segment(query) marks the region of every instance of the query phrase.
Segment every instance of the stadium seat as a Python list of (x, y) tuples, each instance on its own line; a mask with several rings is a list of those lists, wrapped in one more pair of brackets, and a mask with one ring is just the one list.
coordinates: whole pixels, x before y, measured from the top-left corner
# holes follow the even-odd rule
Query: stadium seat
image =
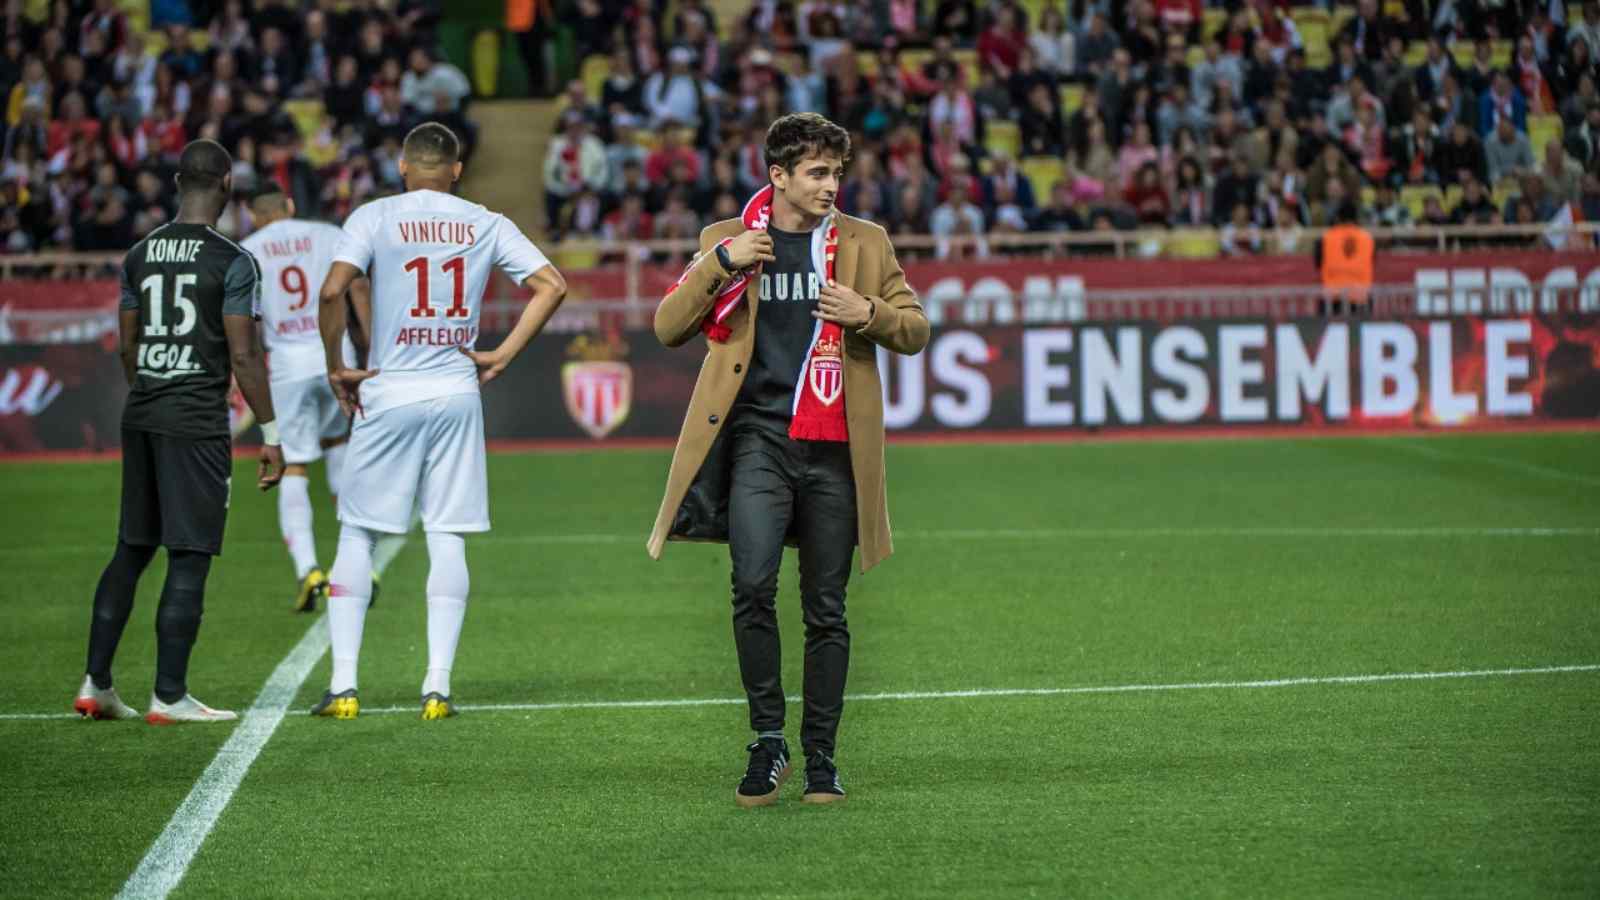
[(1336, 7), (1330, 14), (1328, 26), (1328, 34), (1332, 37), (1336, 37), (1346, 24), (1358, 14), (1354, 4), (1349, 5)]
[(1362, 207), (1369, 207), (1373, 206), (1376, 200), (1376, 192), (1374, 187), (1370, 185), (1365, 185), (1361, 188), (1359, 200)]
[(475, 90), (479, 96), (494, 96), (497, 91), (500, 68), (501, 46), (500, 34), (497, 30), (485, 28), (479, 31), (472, 40), (470, 52), (471, 79)]
[(1460, 184), (1453, 184), (1444, 189), (1442, 205), (1447, 213), (1453, 210), (1461, 201), (1464, 195), (1464, 190)]
[(551, 261), (555, 264), (558, 269), (565, 271), (576, 271), (595, 268), (599, 263), (599, 252), (594, 250), (586, 250), (568, 249), (558, 244), (550, 254)]
[(1327, 23), (1323, 20), (1310, 19), (1302, 23), (1297, 20), (1306, 56), (1306, 66), (1313, 68), (1323, 68), (1332, 62), (1332, 54), (1329, 44), (1329, 32)]
[(1426, 61), (1427, 41), (1412, 41), (1407, 45), (1403, 60), (1406, 66), (1414, 68), (1420, 66)]
[(1560, 141), (1563, 131), (1562, 123), (1559, 114), (1529, 114), (1528, 119), (1528, 138), (1537, 164), (1542, 162), (1545, 145), (1552, 140)]
[(584, 59), (581, 67), (580, 78), (585, 86), (586, 92), (592, 102), (598, 102), (603, 94), (604, 84), (610, 73), (610, 60), (603, 55), (595, 54)]
[(1059, 5), (1050, 0), (1021, 0), (1020, 5), (1026, 17), (1024, 27), (1031, 31), (1036, 30), (1043, 10), (1049, 7)]
[(1220, 242), (1217, 231), (1210, 229), (1184, 229), (1174, 231), (1165, 243), (1165, 252), (1167, 256), (1180, 259), (1208, 259), (1217, 257), (1220, 253)]
[(1224, 9), (1214, 7), (1204, 8), (1202, 23), (1202, 37), (1208, 39), (1224, 29), (1227, 23), (1228, 15)]
[(314, 134), (321, 124), (325, 109), (323, 101), (315, 97), (283, 101), (282, 109), (294, 123), (298, 132), (303, 136)]
[(862, 75), (869, 78), (874, 77), (878, 74), (878, 58), (875, 52), (864, 50), (855, 52), (855, 57), (858, 70)]
[(1003, 153), (1015, 159), (1020, 153), (1020, 128), (1015, 122), (1003, 121), (985, 121), (985, 148), (991, 153)]
[(1430, 196), (1442, 198), (1440, 190), (1437, 186), (1429, 185), (1405, 185), (1400, 192), (1400, 200), (1410, 211), (1414, 219), (1421, 219), (1423, 214), (1425, 201)]
[(1029, 180), (1036, 198), (1049, 198), (1056, 182), (1065, 176), (1065, 165), (1059, 157), (1037, 156), (1020, 159), (1019, 167), (1024, 176)]
[(1085, 88), (1082, 84), (1071, 83), (1060, 86), (1060, 98), (1063, 115), (1069, 115), (1077, 111), (1082, 105)]

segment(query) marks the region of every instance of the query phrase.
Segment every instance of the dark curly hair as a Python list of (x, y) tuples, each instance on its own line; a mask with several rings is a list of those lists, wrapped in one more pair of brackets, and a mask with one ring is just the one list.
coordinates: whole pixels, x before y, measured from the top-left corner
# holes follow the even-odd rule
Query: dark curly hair
[(767, 132), (764, 150), (765, 161), (768, 166), (777, 165), (790, 173), (803, 159), (827, 154), (836, 155), (846, 164), (850, 158), (850, 135), (845, 129), (819, 114), (808, 112), (784, 115), (773, 122)]

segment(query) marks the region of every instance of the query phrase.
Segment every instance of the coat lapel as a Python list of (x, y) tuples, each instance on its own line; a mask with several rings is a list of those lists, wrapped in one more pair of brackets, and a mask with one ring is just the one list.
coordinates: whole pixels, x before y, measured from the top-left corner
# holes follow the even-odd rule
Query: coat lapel
[(835, 263), (835, 282), (853, 288), (857, 266), (859, 247), (854, 228), (845, 220), (839, 229), (839, 244), (836, 250)]

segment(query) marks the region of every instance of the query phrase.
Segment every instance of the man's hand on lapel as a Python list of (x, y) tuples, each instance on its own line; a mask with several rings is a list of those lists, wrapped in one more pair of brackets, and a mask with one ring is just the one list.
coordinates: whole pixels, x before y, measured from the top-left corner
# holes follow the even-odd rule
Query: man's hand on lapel
[(837, 323), (844, 327), (859, 328), (865, 325), (871, 320), (873, 311), (870, 301), (850, 288), (836, 282), (829, 282), (820, 291), (818, 309), (812, 314), (816, 318)]

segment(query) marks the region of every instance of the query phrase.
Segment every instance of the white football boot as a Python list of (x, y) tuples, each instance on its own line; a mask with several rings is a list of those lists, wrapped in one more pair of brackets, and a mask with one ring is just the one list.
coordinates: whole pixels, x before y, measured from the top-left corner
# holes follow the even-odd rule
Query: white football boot
[(103, 720), (114, 719), (134, 719), (139, 717), (139, 712), (121, 701), (114, 688), (100, 689), (95, 686), (91, 677), (86, 675), (73, 704), (74, 710), (85, 719)]
[(147, 722), (154, 725), (165, 725), (185, 723), (204, 723), (225, 722), (237, 720), (238, 716), (235, 711), (213, 709), (187, 694), (180, 700), (170, 704), (164, 703), (153, 693), (149, 712), (144, 716)]

